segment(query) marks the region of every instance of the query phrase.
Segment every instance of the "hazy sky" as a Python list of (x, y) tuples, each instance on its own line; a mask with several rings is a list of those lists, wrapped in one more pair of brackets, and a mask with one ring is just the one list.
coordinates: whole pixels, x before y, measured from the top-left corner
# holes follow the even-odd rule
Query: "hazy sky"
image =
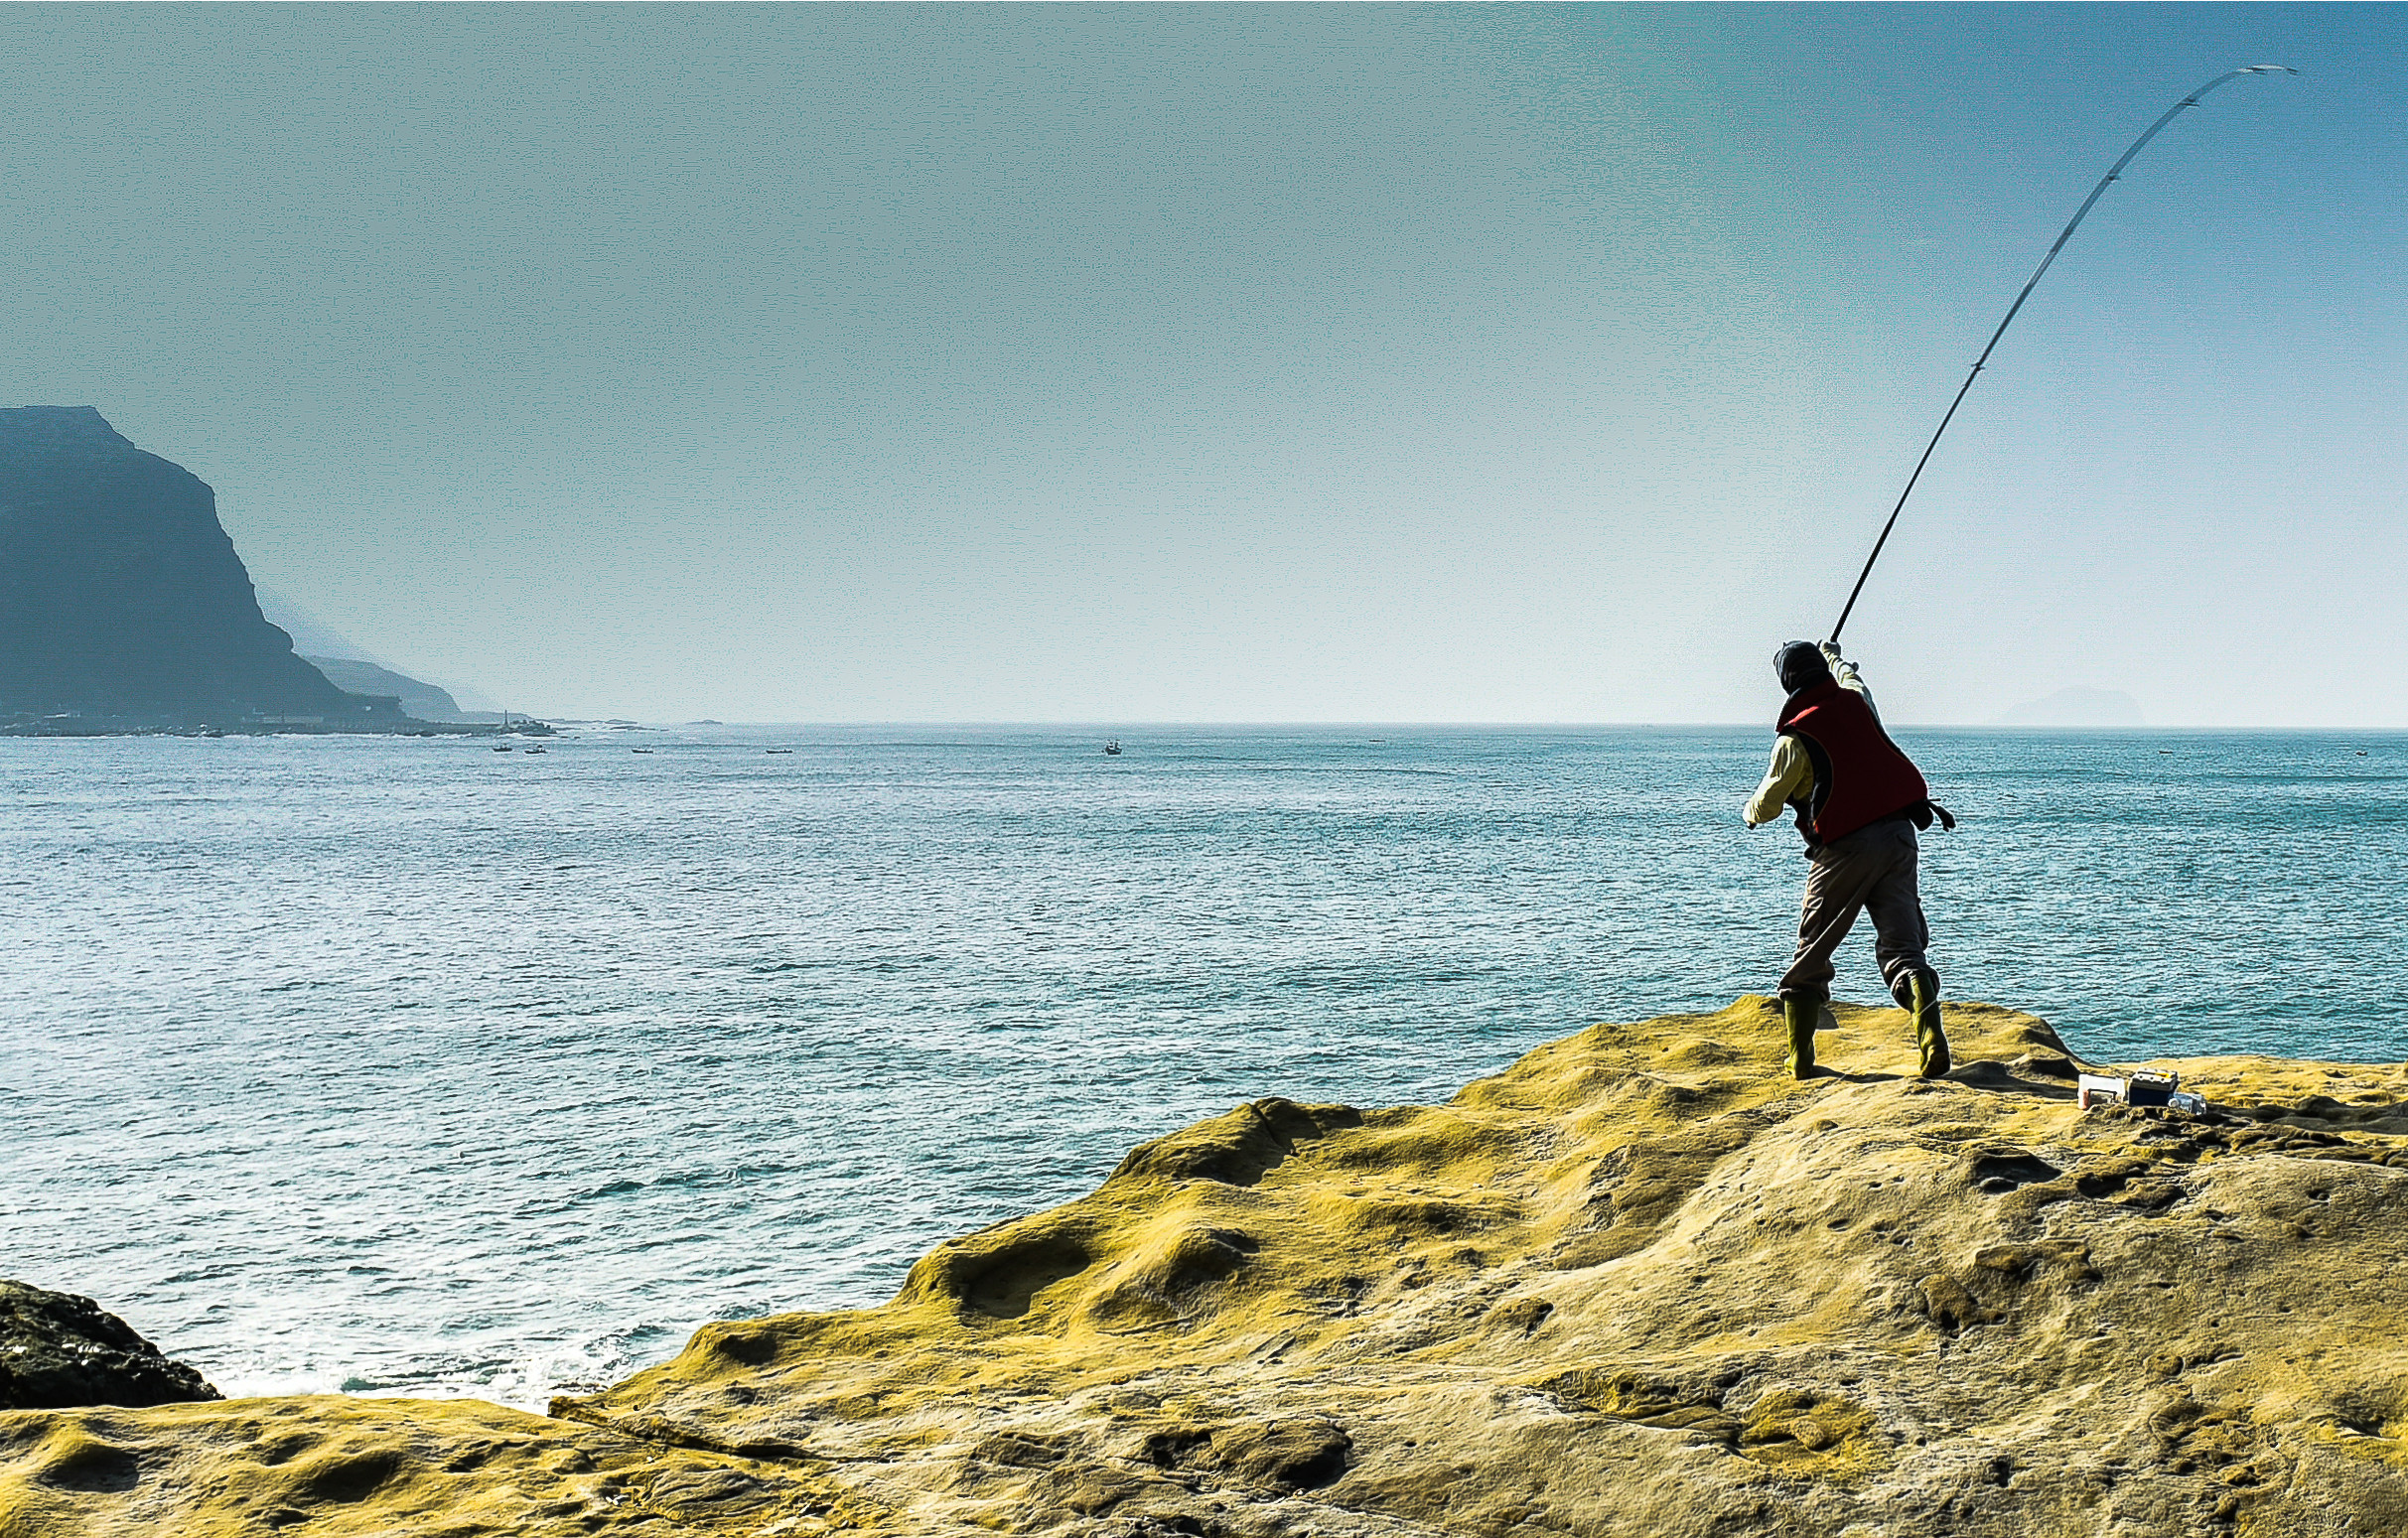
[(1847, 635), (1894, 717), (1974, 722), (2068, 683), (2128, 689), (2156, 723), (2408, 724), (2408, 11), (2339, 6), (1435, 9), (95, 8), (0, 7), (11, 86), (0, 128), (0, 404), (95, 404), (129, 438), (202, 476), (250, 569), (390, 662), (543, 712), (733, 719), (1756, 721), (1773, 709), (1773, 644), (1826, 630), (1920, 443), (2017, 287), (2105, 165), (2166, 104), (2230, 65), (2283, 62), (2302, 75), (2233, 82), (2167, 131), (2101, 203), (2005, 342), (1918, 490)]

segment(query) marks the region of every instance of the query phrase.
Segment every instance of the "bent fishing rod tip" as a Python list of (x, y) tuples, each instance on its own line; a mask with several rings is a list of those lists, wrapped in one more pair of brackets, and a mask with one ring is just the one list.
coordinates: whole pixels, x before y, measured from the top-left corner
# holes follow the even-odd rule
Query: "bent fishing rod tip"
[(2201, 97), (2242, 74), (2277, 72), (2297, 75), (2300, 71), (2289, 66), (2263, 64), (2237, 67), (2211, 78), (2181, 99), (2140, 135), (2111, 167), (2061, 230), (1993, 333), (1934, 431), (1877, 538), (1831, 633), (1832, 644), (1837, 641), (1903, 509), (1952, 419), (1998, 344), (2036, 286), (2096, 202), (2110, 185), (2120, 180), (2124, 168), (2183, 110), (2199, 106)]

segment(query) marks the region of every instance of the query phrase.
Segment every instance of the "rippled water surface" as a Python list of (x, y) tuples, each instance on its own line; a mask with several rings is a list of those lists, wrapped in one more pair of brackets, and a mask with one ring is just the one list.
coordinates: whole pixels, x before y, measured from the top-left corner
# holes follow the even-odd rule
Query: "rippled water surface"
[[(232, 1392), (319, 1388), (467, 1392), (526, 1404), (668, 1355), (703, 1319), (880, 1302), (932, 1241), (1084, 1191), (1134, 1143), (1263, 1093), (1370, 1104), (1428, 1100), (1587, 1023), (1713, 1007), (1769, 986), (1786, 960), (1803, 865), (1785, 828), (1745, 833), (1736, 806), (1764, 768), (1767, 734), (1740, 730), (1369, 730), (1170, 729), (1129, 735), (1118, 759), (1077, 733), (971, 730), (582, 731), (531, 757), (476, 743), (362, 739), (0, 741), (0, 918), (10, 971), (0, 1010), (1, 1274), (95, 1296)], [(2033, 1008), (2102, 1058), (2244, 1049), (2374, 1059), (2408, 1056), (2408, 951), (2397, 942), (2408, 863), (2408, 740), (2398, 736), (1959, 733), (1901, 732), (1964, 827), (1925, 839), (1925, 887), (1946, 993)], [(1868, 934), (1843, 953), (1841, 996), (1879, 999)]]

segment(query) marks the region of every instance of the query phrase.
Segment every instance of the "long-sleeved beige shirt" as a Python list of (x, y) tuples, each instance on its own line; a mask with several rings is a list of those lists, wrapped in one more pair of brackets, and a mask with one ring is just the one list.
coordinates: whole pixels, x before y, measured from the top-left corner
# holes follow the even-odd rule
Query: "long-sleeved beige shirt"
[[(1754, 828), (1775, 819), (1792, 798), (1810, 791), (1812, 784), (1812, 760), (1795, 738), (1784, 735), (1777, 738), (1766, 777), (1747, 803), (1743, 814), (1749, 827)], [(1878, 707), (1855, 667), (1827, 645), (1823, 649), (1837, 683), (1860, 695), (1879, 723)]]

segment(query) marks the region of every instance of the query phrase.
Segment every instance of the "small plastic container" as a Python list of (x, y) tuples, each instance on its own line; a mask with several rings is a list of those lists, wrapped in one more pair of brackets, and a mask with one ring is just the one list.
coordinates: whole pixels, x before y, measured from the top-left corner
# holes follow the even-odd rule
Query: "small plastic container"
[(2127, 1081), (2121, 1077), (2083, 1072), (2077, 1076), (2077, 1105), (2085, 1110), (2097, 1105), (2124, 1103), (2127, 1092)]

